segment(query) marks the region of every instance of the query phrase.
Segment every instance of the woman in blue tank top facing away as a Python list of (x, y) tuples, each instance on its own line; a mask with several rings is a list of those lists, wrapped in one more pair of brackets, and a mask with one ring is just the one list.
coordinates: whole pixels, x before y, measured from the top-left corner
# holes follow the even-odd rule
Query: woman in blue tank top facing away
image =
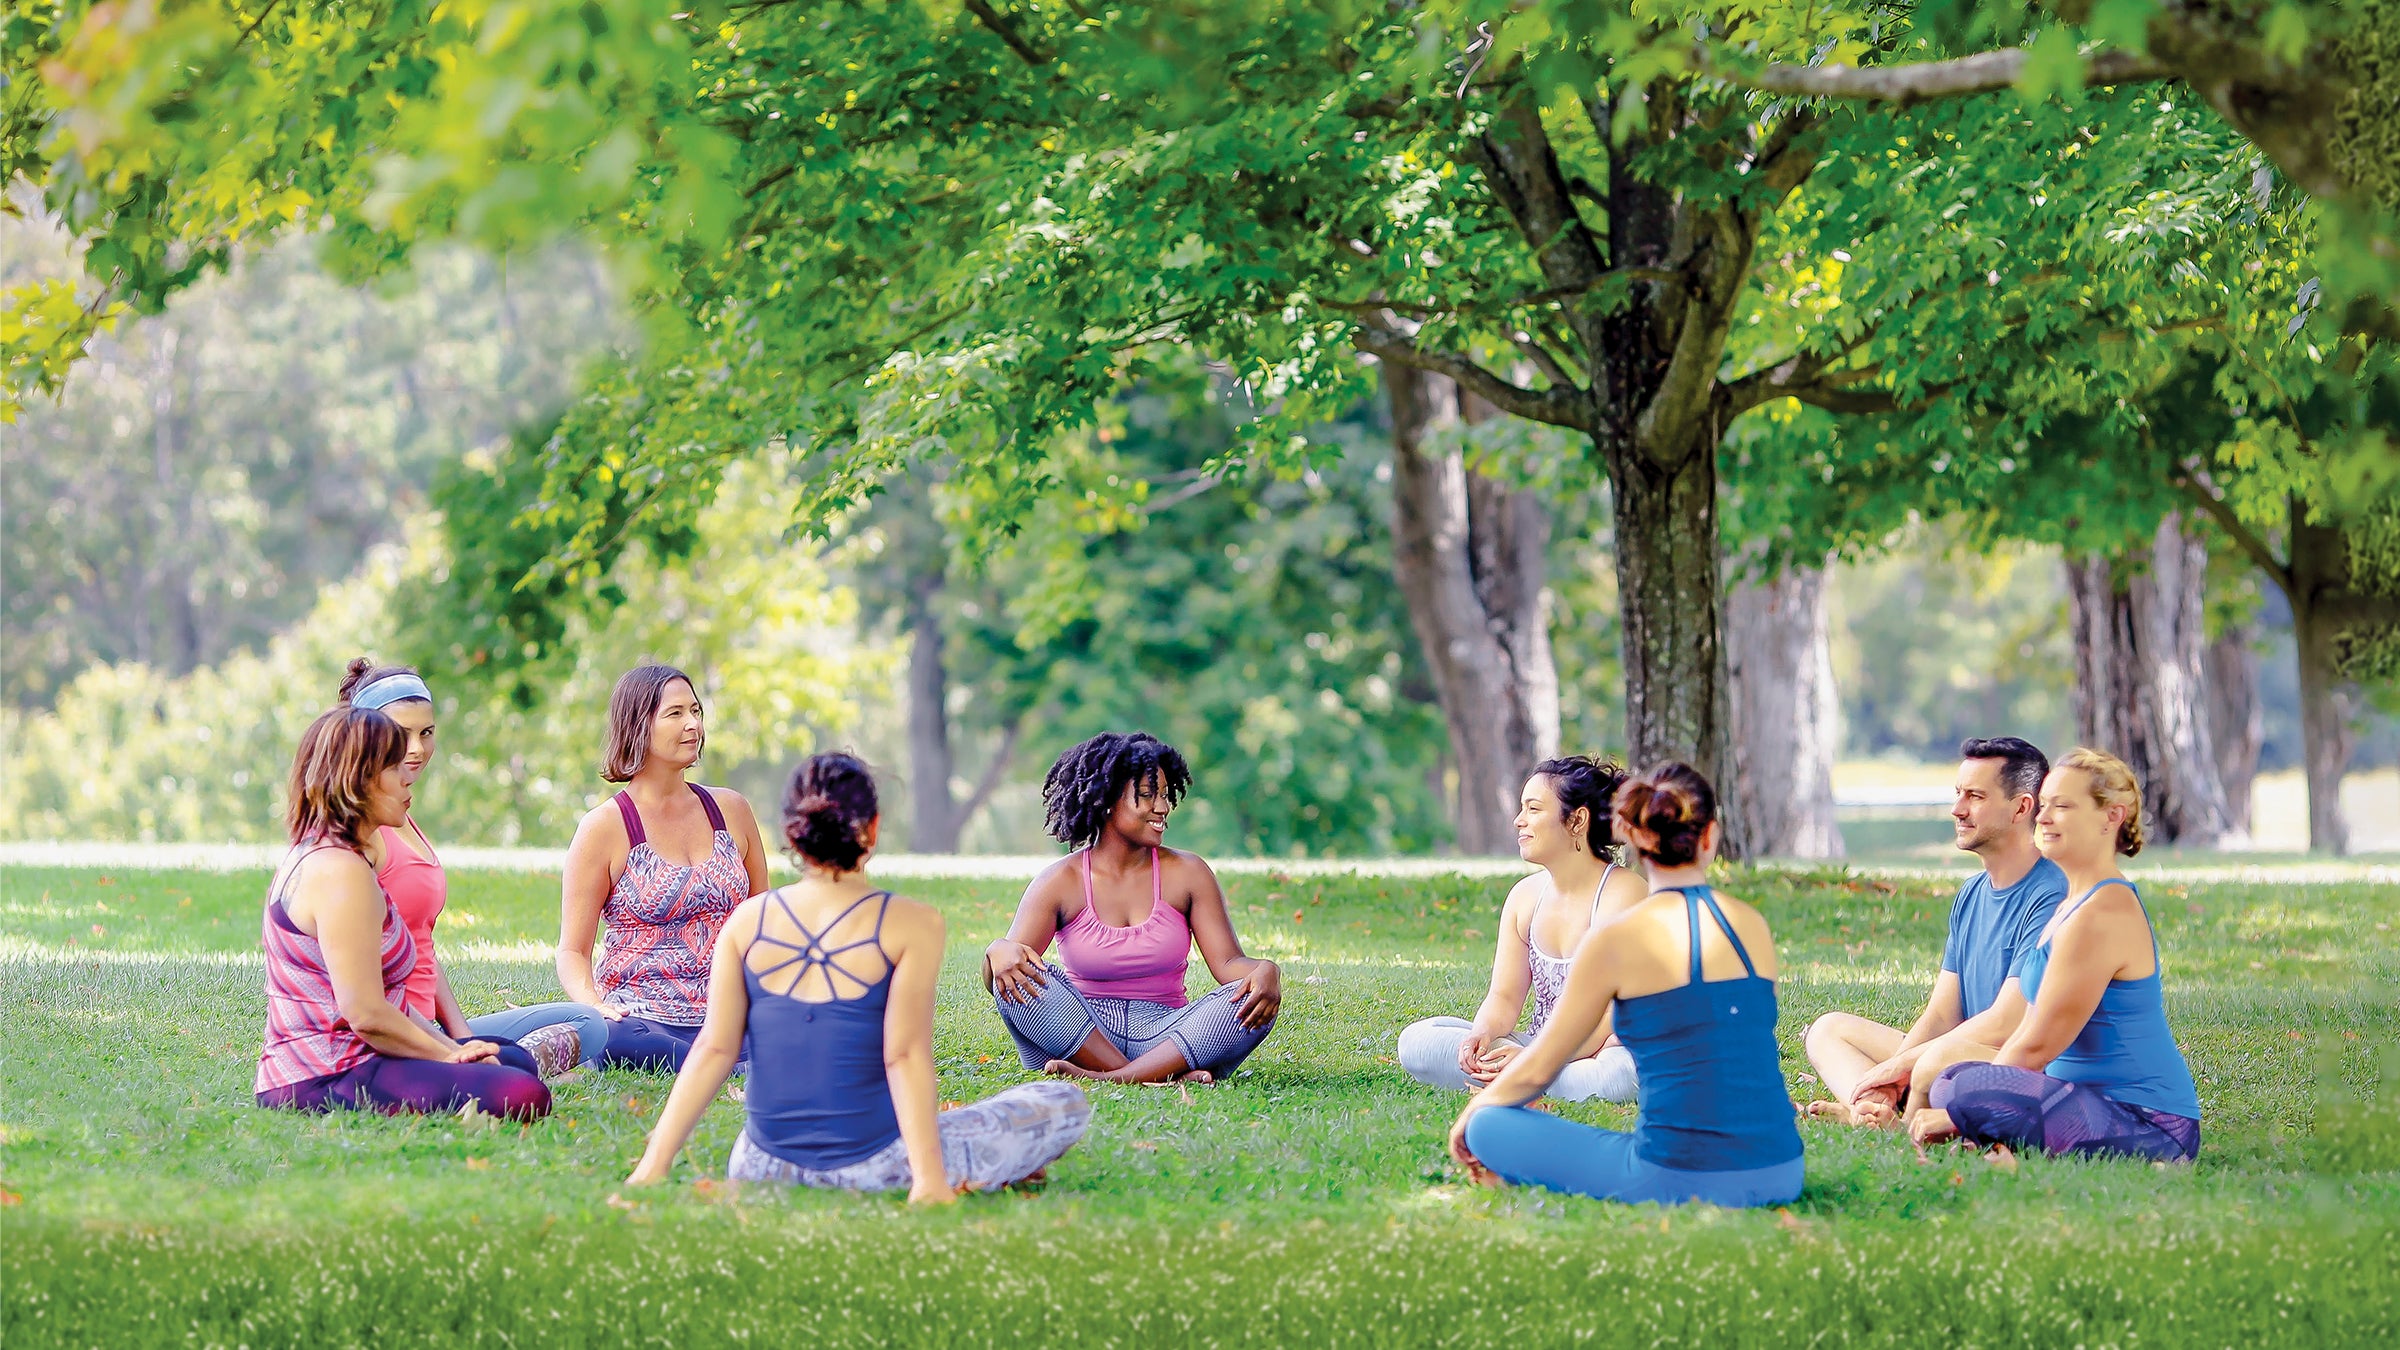
[[(1450, 1152), (1480, 1181), (1534, 1185), (1628, 1203), (1701, 1201), (1736, 1207), (1781, 1204), (1798, 1197), (1804, 1179), (1803, 1148), (1781, 1070), (1777, 1039), (1776, 955), (1769, 927), (1757, 910), (1705, 884), (1720, 836), (1712, 787), (1694, 768), (1672, 761), (1627, 781), (1614, 794), (1615, 835), (1633, 847), (1649, 878), (1652, 894), (1593, 932), (1577, 950), (1555, 1011), (1536, 1039), (1472, 1099), (1450, 1132)], [(1569, 1060), (1610, 1025), (1635, 1062), (1640, 1116), (1631, 1133), (1595, 1128), (1529, 1109)]]
[(943, 1203), (959, 1193), (1036, 1178), (1082, 1136), (1091, 1112), (1082, 1089), (1062, 1081), (1022, 1085), (970, 1106), (939, 1114), (931, 1030), (946, 929), (936, 909), (873, 886), (863, 871), (880, 829), (871, 771), (853, 756), (814, 755), (796, 770), (787, 789), (783, 817), (786, 840), (804, 867), (803, 880), (749, 899), (735, 909), (717, 940), (710, 971), (706, 1017), (630, 1183), (660, 1181), (733, 1067), (747, 1033), (752, 1048), (745, 1127), (729, 1158), (728, 1178), (864, 1191), (908, 1188), (911, 1202)]
[(2012, 973), (2031, 1007), (1991, 1061), (1955, 1063), (1941, 1070), (1928, 1095), (1930, 1107), (1911, 1118), (1911, 1134), (1920, 1144), (1957, 1135), (1973, 1143), (2039, 1149), (2047, 1153), (2117, 1155), (2186, 1163), (2199, 1151), (2201, 1109), (2193, 1076), (2166, 1023), (2158, 942), (2138, 893), (2118, 868), (2118, 856), (2134, 856), (2144, 845), (2140, 788), (2129, 766), (2112, 755), (2081, 747), (2057, 763), (2043, 783), (2036, 816), (2036, 846), (2067, 874), (2069, 900), (2059, 905), (2035, 947), (2021, 955)]

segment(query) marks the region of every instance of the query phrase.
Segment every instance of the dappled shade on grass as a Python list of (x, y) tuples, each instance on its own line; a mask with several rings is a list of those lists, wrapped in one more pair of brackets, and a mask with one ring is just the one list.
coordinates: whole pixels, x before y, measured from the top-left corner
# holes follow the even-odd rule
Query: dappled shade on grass
[[(678, 1328), (687, 1344), (772, 1324), (849, 1338), (963, 1343), (1053, 1335), (1251, 1339), (1450, 1335), (1472, 1344), (1595, 1333), (1630, 1340), (1792, 1331), (1794, 1320), (1841, 1318), (1858, 1339), (1921, 1340), (1944, 1326), (1992, 1343), (2200, 1332), (2221, 1343), (2272, 1333), (2338, 1342), (2392, 1327), (2400, 1264), (2400, 1177), (2378, 1049), (2396, 1041), (2392, 887), (2149, 886), (2168, 971), (2169, 1011), (2208, 1110), (2200, 1164), (2188, 1169), (2028, 1158), (2012, 1173), (1943, 1149), (1921, 1164), (1903, 1139), (1807, 1124), (1809, 1188), (1788, 1212), (1661, 1211), (1465, 1185), (1440, 1148), (1460, 1098), (1409, 1083), (1390, 1059), (1401, 1026), (1479, 998), (1504, 885), (1458, 879), (1229, 877), (1228, 894), (1246, 942), (1285, 964), (1286, 1007), (1276, 1034), (1223, 1089), (1100, 1087), (1093, 1130), (1038, 1196), (971, 1197), (952, 1215), (907, 1215), (895, 1199), (727, 1188), (719, 1182), (741, 1109), (720, 1101), (667, 1189), (619, 1193), (668, 1082), (617, 1072), (560, 1084), (556, 1117), (534, 1128), (258, 1111), (247, 1103), (260, 1019), (257, 874), (11, 870), (0, 874), (0, 974), (9, 1276), (0, 1303), (9, 1343), (201, 1338), (255, 1344), (474, 1333), (569, 1345), (622, 1326)], [(1813, 1096), (1799, 1042), (1810, 1019), (1834, 1006), (1904, 1023), (1931, 979), (1949, 899), (1942, 883), (1736, 870), (1723, 887), (1761, 906), (1778, 933), (1784, 972), (1780, 1037), (1795, 1098)], [(444, 927), (453, 977), (468, 1007), (550, 998), (555, 878), (462, 871)], [(1027, 1077), (975, 977), (975, 952), (1004, 925), (1018, 887), (1001, 881), (929, 881), (900, 887), (945, 909), (953, 937), (936, 1013), (942, 1097), (969, 1101)], [(1622, 1127), (1630, 1108), (1562, 1105), (1562, 1115)], [(2314, 1133), (2321, 1085), (2335, 1084), (2337, 1135)], [(1096, 1275), (1147, 1320), (1093, 1306)], [(680, 1306), (693, 1287), (716, 1292), (713, 1311)]]

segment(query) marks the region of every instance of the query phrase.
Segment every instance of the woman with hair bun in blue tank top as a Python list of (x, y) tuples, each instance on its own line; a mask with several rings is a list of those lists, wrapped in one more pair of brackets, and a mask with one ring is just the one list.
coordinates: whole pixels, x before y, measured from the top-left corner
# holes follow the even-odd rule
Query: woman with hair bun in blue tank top
[(796, 769), (785, 795), (784, 835), (805, 869), (801, 881), (749, 899), (735, 909), (715, 942), (704, 1020), (630, 1183), (661, 1181), (749, 1039), (752, 1056), (744, 1127), (728, 1163), (728, 1178), (862, 1191), (907, 1188), (911, 1203), (944, 1203), (963, 1190), (992, 1188), (1037, 1178), (1086, 1131), (1091, 1109), (1081, 1088), (1056, 1080), (1022, 1085), (963, 1108), (939, 1113), (931, 1028), (946, 931), (939, 911), (872, 885), (863, 868), (880, 832), (876, 792), (868, 766), (848, 754), (814, 755)]
[[(1615, 834), (1634, 848), (1650, 880), (1651, 894), (1589, 935), (1577, 951), (1555, 1011), (1539, 1036), (1471, 1100), (1450, 1131), (1449, 1152), (1480, 1181), (1529, 1185), (1631, 1203), (1702, 1201), (1735, 1208), (1786, 1203), (1799, 1196), (1804, 1176), (1803, 1150), (1776, 1045), (1776, 955), (1769, 927), (1755, 909), (1705, 884), (1720, 834), (1712, 787), (1694, 768), (1670, 761), (1628, 781), (1614, 793)], [(1577, 1052), (1610, 1025), (1635, 1062), (1640, 1115), (1631, 1133), (1600, 1129), (1527, 1108)]]
[(2058, 763), (2042, 784), (2036, 819), (2036, 846), (2065, 872), (2073, 899), (2060, 905), (2035, 946), (2021, 956), (2012, 972), (2030, 1005), (2017, 1029), (1988, 1061), (1951, 1063), (1932, 1081), (1928, 1108), (1910, 1118), (1911, 1134), (1920, 1144), (1957, 1135), (1972, 1143), (2065, 1154), (2130, 1156), (2163, 1162), (2189, 1162), (2199, 1149), (2201, 1109), (2193, 1076), (2169, 1029), (2163, 1004), (2163, 970), (2156, 935), (2137, 891), (2118, 868), (2117, 857), (2136, 855), (2144, 844), (2139, 785), (2128, 765), (2105, 752), (2080, 747)]

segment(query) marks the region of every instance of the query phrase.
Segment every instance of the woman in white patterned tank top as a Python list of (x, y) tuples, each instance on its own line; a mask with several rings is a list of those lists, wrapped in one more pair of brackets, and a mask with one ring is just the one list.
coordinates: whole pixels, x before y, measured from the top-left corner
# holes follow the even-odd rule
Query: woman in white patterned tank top
[[(1588, 933), (1647, 896), (1648, 886), (1640, 874), (1616, 865), (1609, 823), (1613, 794), (1626, 775), (1621, 765), (1578, 755), (1548, 760), (1537, 766), (1525, 787), (1516, 824), (1521, 858), (1543, 869), (1515, 884), (1500, 916), (1493, 969), (1486, 995), (1473, 1020), (1441, 1015), (1411, 1024), (1399, 1036), (1397, 1058), (1407, 1072), (1420, 1083), (1472, 1092), (1487, 1084), (1541, 1029), (1553, 1013), (1575, 951)], [(1633, 1101), (1637, 1086), (1630, 1053), (1600, 1033), (1558, 1077), (1548, 1095), (1567, 1100)], [(1532, 1016), (1524, 1032), (1515, 1030), (1530, 998)]]

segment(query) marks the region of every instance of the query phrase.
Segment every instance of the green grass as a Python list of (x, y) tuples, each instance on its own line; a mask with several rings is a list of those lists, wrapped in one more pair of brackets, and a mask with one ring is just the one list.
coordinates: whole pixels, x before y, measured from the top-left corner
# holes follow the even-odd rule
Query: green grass
[[(9, 1345), (671, 1344), (1415, 1343), (2342, 1344), (2387, 1340), (2400, 1326), (2400, 1128), (2396, 1128), (2400, 897), (2391, 886), (2150, 886), (2170, 974), (2170, 1014), (2200, 1080), (2207, 1116), (2202, 1161), (2190, 1169), (2032, 1158), (2011, 1174), (1943, 1149), (1921, 1163), (1903, 1139), (1807, 1125), (1808, 1190), (1788, 1212), (1666, 1211), (1464, 1186), (1439, 1149), (1459, 1099), (1408, 1083), (1389, 1061), (1398, 1028), (1432, 1012), (1467, 1012), (1480, 994), (1501, 887), (1492, 881), (1232, 878), (1234, 910), (1252, 947), (1284, 962), (1287, 1000), (1277, 1033), (1228, 1086), (1099, 1089), (1094, 1129), (1039, 1195), (976, 1196), (942, 1213), (911, 1213), (895, 1200), (714, 1185), (740, 1118), (730, 1102), (712, 1109), (670, 1188), (620, 1192), (666, 1080), (610, 1073), (562, 1085), (555, 1117), (534, 1127), (264, 1112), (248, 1105), (259, 1019), (258, 874), (0, 870), (0, 1340)], [(1815, 1014), (1838, 1006), (1905, 1021), (1931, 974), (1949, 894), (1941, 883), (1774, 872), (1725, 879), (1775, 923), (1784, 964), (1782, 1041), (1795, 1096), (1811, 1096), (1798, 1037)], [(555, 930), (553, 878), (458, 873), (443, 935), (468, 1009), (555, 994), (541, 946)], [(1013, 884), (950, 880), (905, 888), (945, 908), (954, 936), (936, 1027), (944, 1096), (971, 1100), (1026, 1077), (973, 978), (975, 951), (1006, 922)], [(1627, 1108), (1568, 1106), (1566, 1115), (1622, 1127)]]

